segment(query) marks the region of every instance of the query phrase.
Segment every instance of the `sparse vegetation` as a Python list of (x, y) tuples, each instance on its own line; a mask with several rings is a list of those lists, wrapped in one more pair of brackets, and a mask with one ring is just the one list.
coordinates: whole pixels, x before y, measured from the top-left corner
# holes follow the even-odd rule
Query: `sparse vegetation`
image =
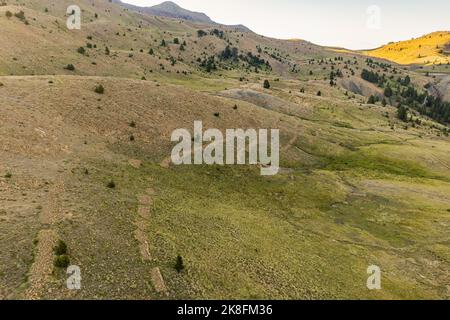
[[(7, 38), (19, 40), (4, 47), (0, 105), (3, 148), (0, 207), (0, 218), (3, 234), (0, 240), (0, 295), (24, 298), (39, 278), (38, 298), (167, 299), (331, 299), (445, 299), (447, 259), (447, 218), (450, 211), (448, 156), (450, 148), (446, 94), (437, 99), (450, 73), (446, 65), (401, 66), (377, 59), (367, 59), (359, 52), (331, 50), (300, 40), (283, 41), (263, 37), (237, 28), (141, 15), (113, 4), (82, 3), (84, 28), (80, 31), (66, 31), (60, 5), (49, 7), (51, 14), (41, 14), (45, 5), (20, 1), (13, 8), (23, 8), (33, 27), (26, 28), (19, 20), (3, 18)], [(280, 172), (274, 177), (261, 177), (262, 165), (170, 165), (172, 131), (176, 128), (192, 129), (192, 121), (203, 119), (205, 128), (275, 128), (280, 129)], [(83, 290), (70, 292), (65, 289), (65, 269), (71, 262), (82, 267)], [(383, 264), (383, 291), (366, 290), (366, 267), (371, 264)], [(50, 277), (33, 274), (43, 259), (56, 267)], [(84, 45), (84, 56), (75, 52), (79, 45)], [(94, 11), (103, 17), (95, 22)], [(441, 44), (435, 51), (449, 49)], [(165, 285), (168, 293), (157, 291)], [(30, 244), (39, 238), (38, 247)], [(245, 149), (246, 159), (252, 149)]]
[(66, 255), (67, 253), (67, 247), (66, 243), (62, 240), (59, 240), (57, 246), (55, 246), (54, 251), (55, 255), (59, 256), (62, 255)]
[(175, 266), (175, 270), (179, 273), (181, 273), (185, 268), (184, 264), (183, 259), (179, 254), (176, 259)]
[(57, 256), (54, 261), (54, 266), (57, 268), (66, 269), (70, 264), (70, 260), (68, 256), (66, 255), (59, 255), (61, 256)]
[(96, 92), (94, 93), (100, 94), (104, 94), (105, 89), (104, 89), (103, 85), (99, 84), (101, 85), (97, 85), (94, 90)]
[(65, 68), (66, 70), (73, 71), (75, 70), (75, 68), (73, 64), (68, 64)]
[(84, 55), (86, 52), (85, 48), (83, 47), (79, 47), (77, 50), (78, 53)]
[(14, 16), (18, 19), (22, 21), (25, 21), (26, 19), (24, 11), (20, 10), (22, 11), (18, 11), (20, 12), (14, 14)]

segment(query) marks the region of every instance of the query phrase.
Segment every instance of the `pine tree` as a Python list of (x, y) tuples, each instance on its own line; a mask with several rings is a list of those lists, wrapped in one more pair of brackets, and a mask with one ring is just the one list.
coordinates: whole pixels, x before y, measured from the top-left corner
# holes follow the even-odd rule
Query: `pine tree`
[(393, 93), (392, 89), (388, 86), (387, 86), (384, 91), (385, 98), (386, 97), (388, 98), (392, 97)]
[(408, 108), (407, 108), (403, 106), (399, 106), (397, 111), (397, 115), (399, 119), (405, 122), (409, 121), (408, 120)]
[(183, 260), (181, 256), (179, 255), (178, 255), (176, 260), (175, 267), (175, 268), (178, 273), (181, 273), (185, 268)]
[(375, 96), (371, 95), (368, 100), (368, 104), (374, 104), (376, 103), (376, 99)]

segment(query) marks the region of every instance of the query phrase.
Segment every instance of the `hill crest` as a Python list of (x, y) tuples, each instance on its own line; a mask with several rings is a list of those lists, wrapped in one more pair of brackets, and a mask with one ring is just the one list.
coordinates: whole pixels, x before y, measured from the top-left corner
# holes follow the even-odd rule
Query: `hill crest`
[(395, 42), (390, 43), (377, 49), (364, 51), (362, 53), (369, 56), (385, 59), (404, 65), (416, 64), (425, 65), (429, 65), (450, 64), (450, 31), (437, 31), (418, 38), (414, 38), (410, 40)]

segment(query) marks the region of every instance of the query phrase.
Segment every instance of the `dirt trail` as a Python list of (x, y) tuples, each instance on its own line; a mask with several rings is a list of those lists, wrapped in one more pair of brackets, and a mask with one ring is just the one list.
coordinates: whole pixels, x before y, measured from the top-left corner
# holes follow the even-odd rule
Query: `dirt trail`
[(24, 295), (26, 299), (41, 299), (46, 292), (46, 285), (51, 279), (53, 271), (54, 254), (53, 250), (59, 239), (55, 226), (63, 217), (62, 210), (62, 201), (61, 197), (64, 193), (65, 187), (62, 178), (59, 178), (57, 183), (53, 185), (49, 192), (46, 203), (39, 217), (40, 222), (44, 225), (44, 229), (40, 230), (38, 234), (38, 241), (36, 249), (35, 259), (29, 271), (29, 286)]
[(50, 280), (53, 270), (53, 262), (54, 256), (53, 249), (58, 240), (58, 236), (55, 230), (49, 229), (47, 230), (41, 230), (38, 235), (38, 242), (35, 260), (29, 272), (29, 287), (25, 293), (25, 299), (36, 300), (40, 300), (45, 291), (46, 285)]
[[(155, 261), (151, 254), (148, 239), (148, 234), (151, 221), (151, 216), (153, 203), (154, 191), (152, 187), (145, 189), (145, 193), (138, 196), (138, 201), (139, 203), (135, 223), (136, 229), (134, 235), (139, 245), (139, 250), (143, 262), (149, 264), (155, 263)], [(162, 275), (160, 269), (157, 267), (153, 267), (150, 271), (152, 281), (155, 291), (163, 295), (167, 296), (168, 292)]]

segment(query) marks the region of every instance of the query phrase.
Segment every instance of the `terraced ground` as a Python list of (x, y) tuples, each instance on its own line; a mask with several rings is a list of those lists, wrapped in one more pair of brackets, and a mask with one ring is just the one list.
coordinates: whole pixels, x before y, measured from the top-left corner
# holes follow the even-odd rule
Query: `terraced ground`
[[(207, 26), (141, 15), (124, 10), (114, 4), (75, 0), (85, 11), (87, 27), (80, 32), (67, 34), (62, 27), (67, 1), (22, 1), (0, 8), (0, 25), (9, 31), (0, 33), (0, 40), (17, 44), (0, 48), (0, 299), (175, 299), (224, 298), (277, 299), (448, 299), (450, 295), (450, 138), (441, 132), (443, 125), (421, 117), (421, 124), (406, 124), (398, 120), (396, 107), (368, 103), (364, 92), (375, 89), (334, 60), (336, 53), (305, 42), (285, 42), (230, 30), (226, 37), (244, 50), (256, 50), (256, 44), (282, 54), (284, 63), (262, 52), (272, 63), (273, 71), (222, 67), (208, 74), (195, 61), (194, 57), (219, 53), (228, 42), (210, 35), (198, 40), (194, 32)], [(258, 166), (173, 166), (167, 161), (173, 145), (169, 138), (174, 128), (192, 129), (195, 120), (202, 120), (205, 128), (280, 128), (282, 168), (277, 176), (262, 177)], [(67, 244), (70, 263), (81, 268), (82, 290), (67, 290), (65, 269), (54, 267), (54, 248), (59, 239)], [(375, 264), (382, 268), (382, 291), (368, 291), (366, 267)], [(180, 53), (174, 43), (162, 49), (159, 41), (177, 36), (187, 40), (186, 51)], [(411, 69), (398, 67), (398, 76), (411, 75), (413, 81), (423, 84), (430, 78)], [(22, 8), (29, 19), (29, 26), (13, 17), (9, 21), (2, 12)], [(332, 68), (342, 68), (345, 82), (330, 87), (328, 75)], [(366, 57), (350, 52), (342, 57), (354, 60), (355, 72), (364, 68)], [(98, 44), (83, 56), (76, 50), (87, 41)], [(179, 274), (174, 267), (178, 254), (184, 258), (185, 270)], [(353, 82), (364, 87), (360, 93), (347, 89)], [(263, 89), (263, 79), (270, 79), (271, 89)], [(73, 72), (62, 68), (71, 62), (76, 66)], [(100, 83), (104, 88), (103, 95), (93, 91)], [(184, 57), (172, 66), (170, 56)], [(112, 51), (108, 57), (103, 51), (106, 45)], [(154, 56), (147, 54), (150, 47), (158, 53)], [(291, 70), (295, 63), (300, 71)]]

